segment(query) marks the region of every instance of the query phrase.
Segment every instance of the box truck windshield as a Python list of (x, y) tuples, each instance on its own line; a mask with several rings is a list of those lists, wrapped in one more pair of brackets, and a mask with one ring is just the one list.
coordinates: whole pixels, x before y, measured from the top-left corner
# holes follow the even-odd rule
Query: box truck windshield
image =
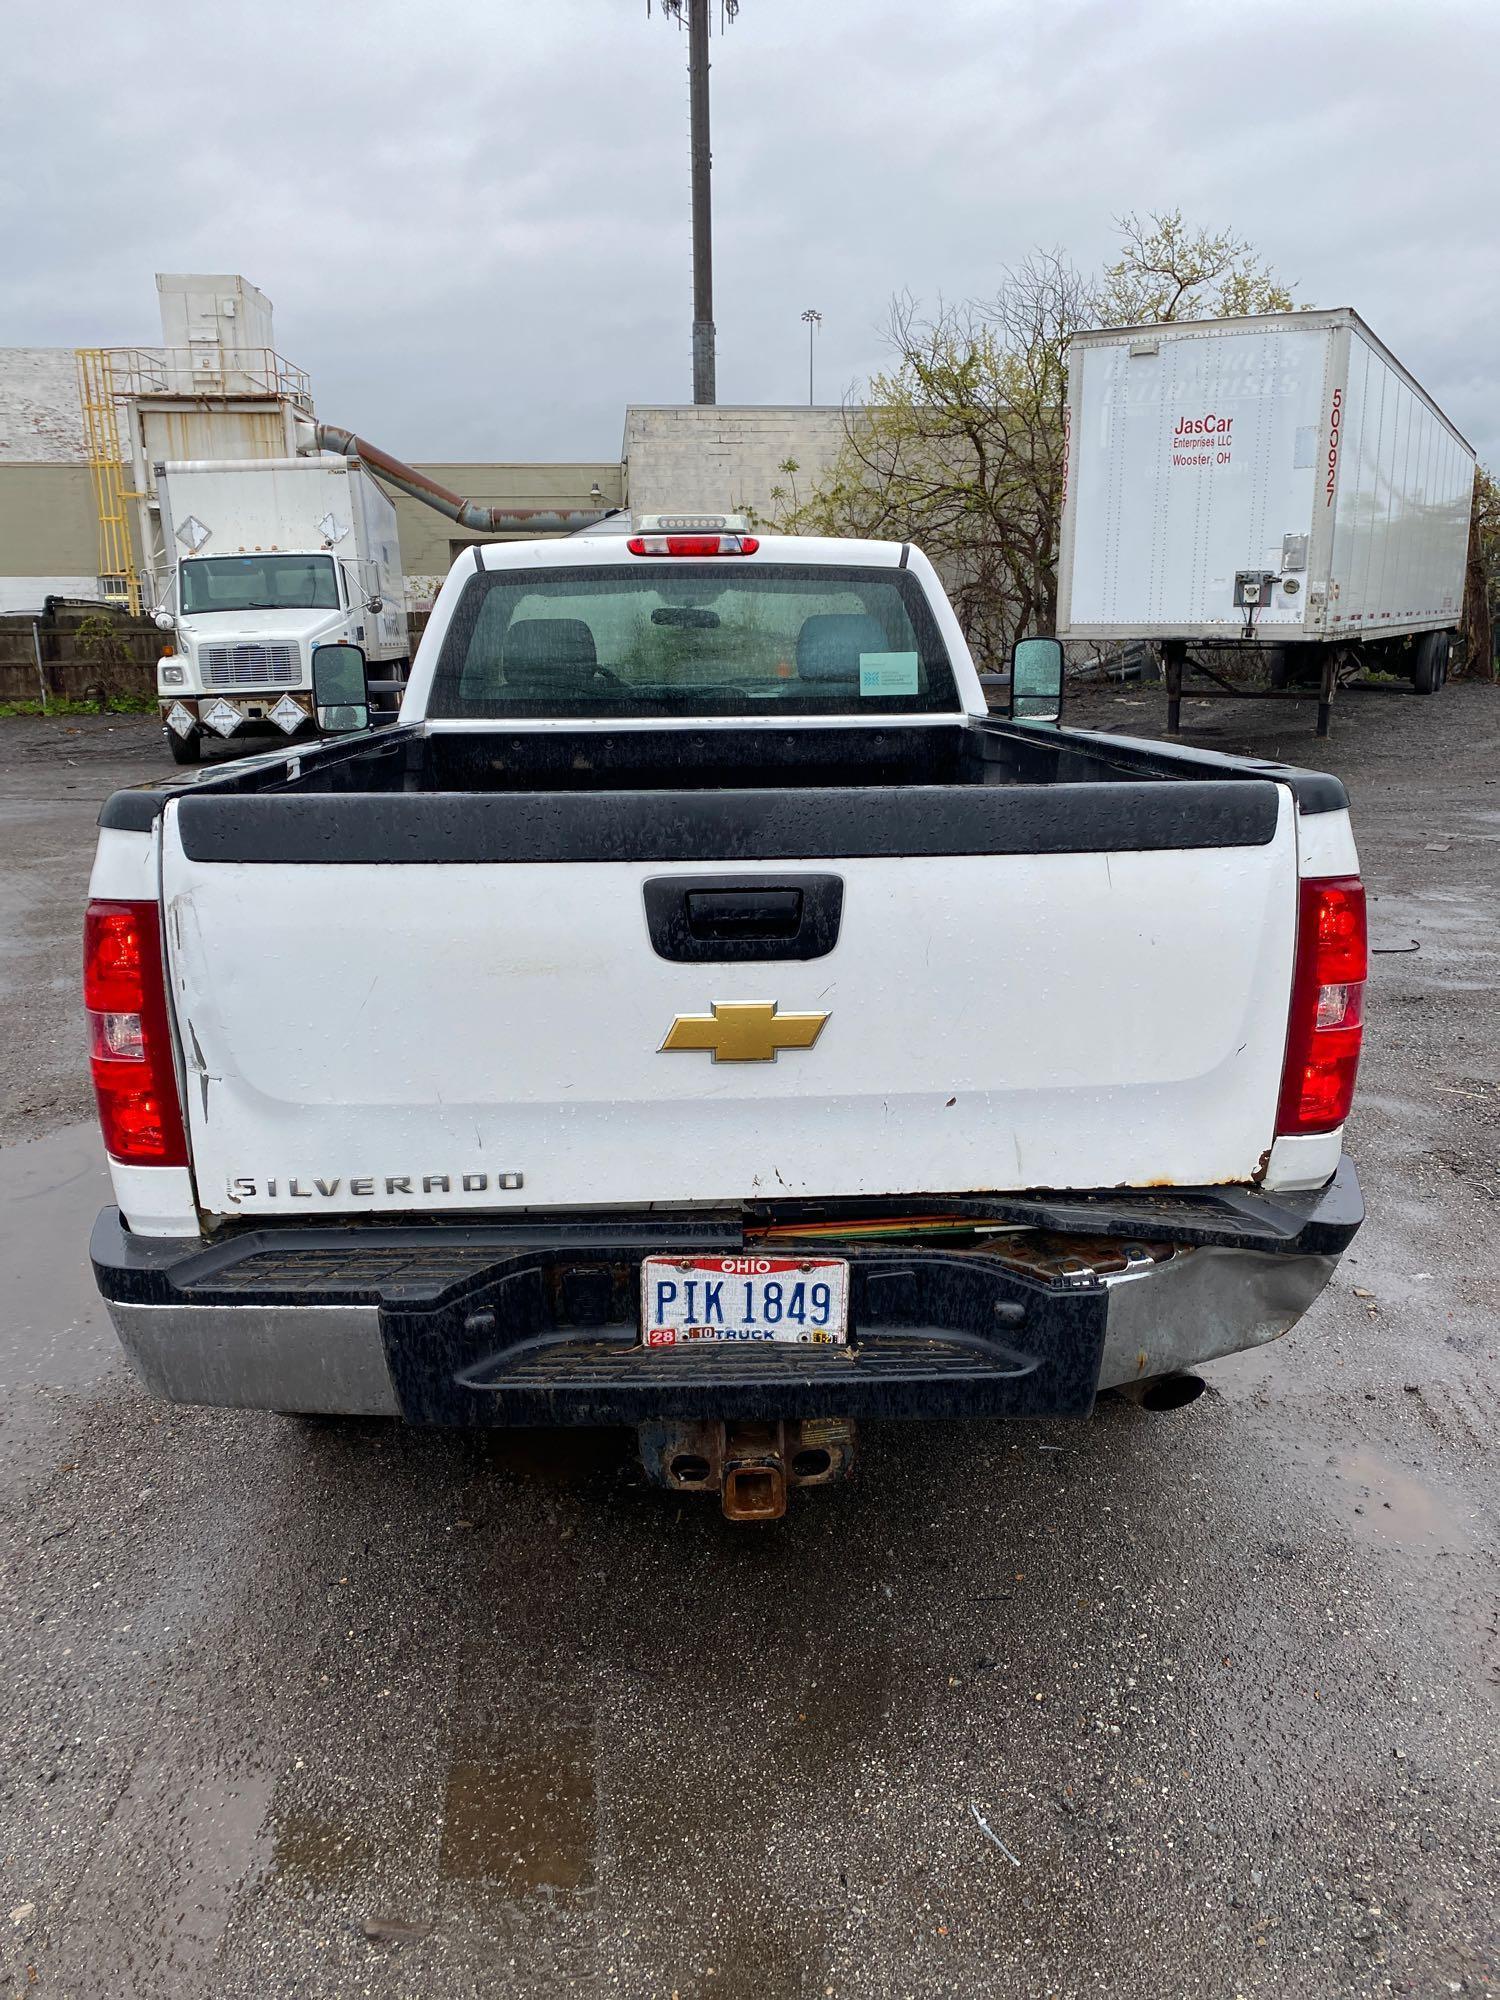
[(670, 578), (648, 560), (638, 567), (502, 570), (472, 576), (456, 609), (437, 666), (427, 713), (448, 718), (705, 714), (934, 713), (961, 707), (945, 646), (918, 584), (904, 571), (819, 565), (673, 564)]
[(303, 608), (338, 609), (340, 601), (333, 560), (324, 556), (257, 554), (246, 556), (198, 559), (181, 564), (181, 610), (187, 615), (260, 609)]

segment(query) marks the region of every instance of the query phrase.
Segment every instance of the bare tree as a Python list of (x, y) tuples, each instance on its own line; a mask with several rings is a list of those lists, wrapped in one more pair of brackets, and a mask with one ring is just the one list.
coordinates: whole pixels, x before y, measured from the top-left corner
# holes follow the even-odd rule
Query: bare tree
[(919, 542), (943, 571), (968, 635), (981, 657), (996, 661), (1019, 633), (1054, 628), (1057, 604), (1057, 549), (1062, 503), (1067, 342), (1082, 328), (1287, 309), (1292, 298), (1238, 237), (1188, 229), (1176, 211), (1148, 218), (1120, 217), (1121, 256), (1097, 277), (1087, 277), (1059, 250), (1037, 251), (1004, 273), (993, 298), (925, 311), (908, 293), (893, 300), (884, 334), (895, 360), (846, 411), (844, 448), (805, 498), (774, 491), (777, 524), (793, 531), (883, 535)]

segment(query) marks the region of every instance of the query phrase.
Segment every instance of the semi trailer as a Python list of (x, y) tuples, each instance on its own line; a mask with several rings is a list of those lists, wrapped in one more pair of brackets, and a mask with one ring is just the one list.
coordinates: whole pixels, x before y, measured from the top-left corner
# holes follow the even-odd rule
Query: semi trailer
[(1373, 671), (1401, 677), (1425, 695), (1441, 687), (1460, 617), (1475, 465), (1475, 451), (1424, 390), (1352, 310), (1344, 308), (1095, 331), (1075, 335), (1069, 354), (1057, 631), (1061, 638), (1107, 643), (1142, 638), (1160, 643), (1167, 676), (1171, 728), (1177, 729), (1183, 668), (1209, 665), (1213, 647), (1250, 645), (1262, 652), (1273, 689), (1308, 680), (1320, 684), (1319, 734), (1326, 734), (1329, 705), (1339, 679)]

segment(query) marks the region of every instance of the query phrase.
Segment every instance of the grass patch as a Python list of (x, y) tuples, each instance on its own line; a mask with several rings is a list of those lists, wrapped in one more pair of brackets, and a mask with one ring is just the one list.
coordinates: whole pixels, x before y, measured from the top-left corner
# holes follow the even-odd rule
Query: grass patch
[(27, 716), (41, 716), (70, 718), (108, 714), (133, 715), (155, 715), (158, 705), (156, 696), (122, 693), (110, 697), (105, 703), (62, 696), (49, 697), (45, 710), (39, 699), (0, 702), (0, 718)]

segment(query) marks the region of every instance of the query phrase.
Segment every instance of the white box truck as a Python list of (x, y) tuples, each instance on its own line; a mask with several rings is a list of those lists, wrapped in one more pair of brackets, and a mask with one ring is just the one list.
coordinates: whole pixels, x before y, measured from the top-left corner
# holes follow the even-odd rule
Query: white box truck
[(1409, 676), (1420, 693), (1440, 687), (1460, 614), (1475, 464), (1473, 448), (1352, 310), (1343, 308), (1086, 332), (1070, 344), (1057, 632), (1061, 638), (1102, 642), (1142, 638), (1162, 641), (1173, 729), (1188, 646), (1251, 642), (1267, 648), (1273, 687), (1321, 676), (1320, 735), (1337, 676), (1372, 665)]
[(155, 467), (164, 544), (177, 558), (160, 591), (157, 623), (174, 638), (158, 664), (159, 703), (166, 741), (177, 763), (197, 762), (207, 734), (232, 739), (319, 734), (312, 694), (312, 652), (320, 644), (355, 643), (372, 666), (372, 701), (394, 717), (410, 658), (395, 507), (356, 458), (320, 455), (271, 459), (166, 462)]

